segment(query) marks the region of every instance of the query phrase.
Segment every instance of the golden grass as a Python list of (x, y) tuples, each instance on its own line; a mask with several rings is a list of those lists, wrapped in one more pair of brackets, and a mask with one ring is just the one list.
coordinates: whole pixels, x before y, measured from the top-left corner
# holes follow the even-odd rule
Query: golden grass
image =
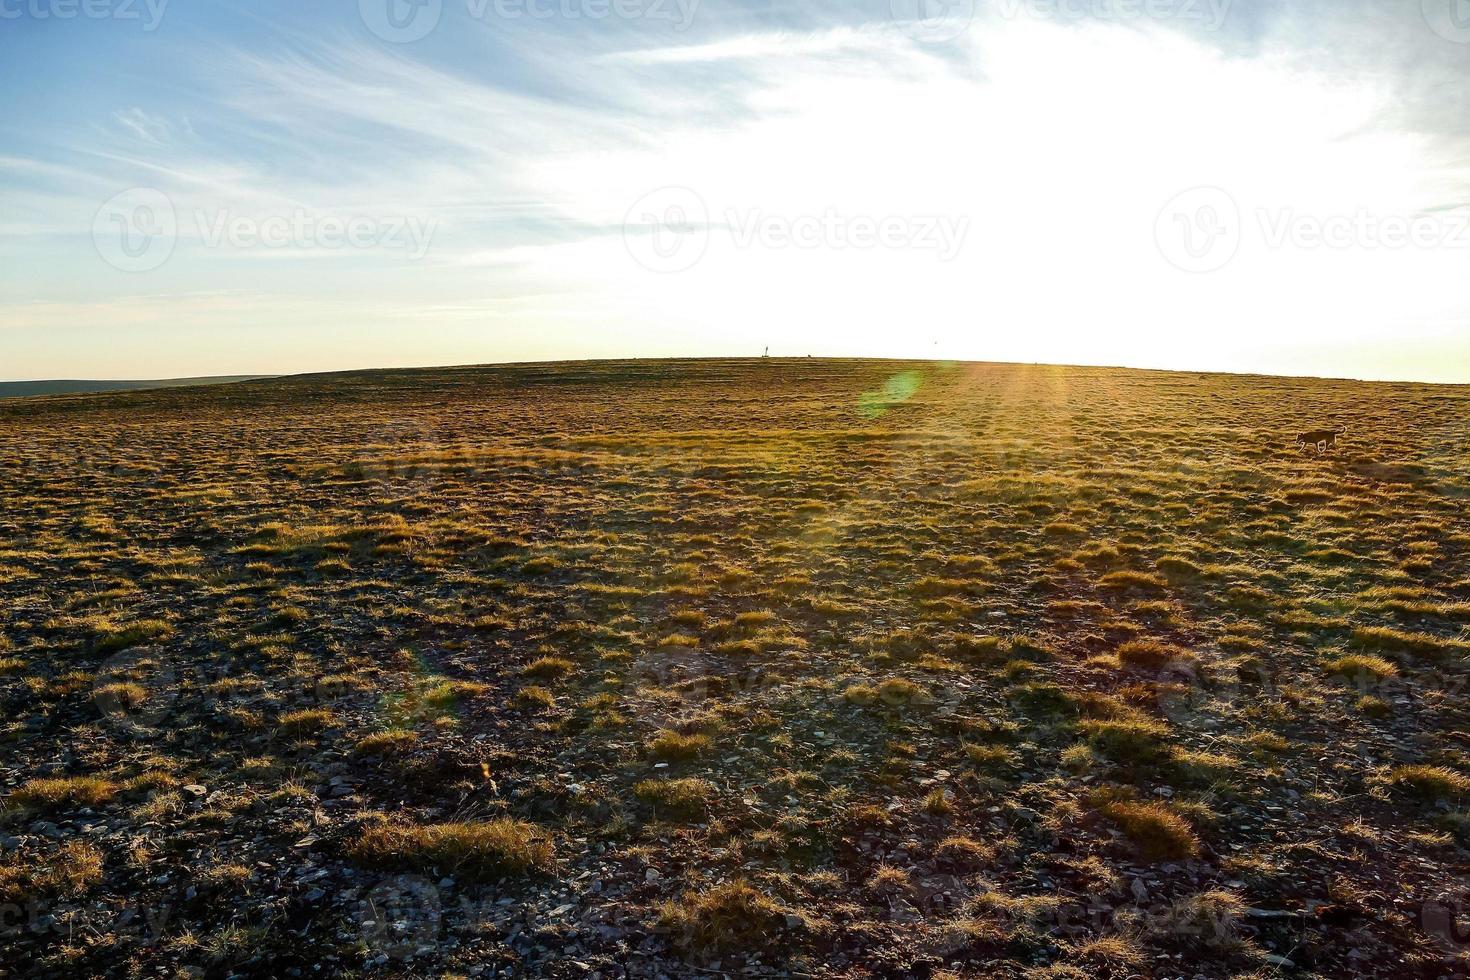
[(702, 816), (715, 795), (715, 788), (709, 781), (699, 778), (644, 780), (635, 785), (634, 793), (639, 800), (653, 808), (655, 815), (663, 815), (688, 818)]
[(712, 740), (708, 735), (697, 733), (687, 734), (670, 730), (665, 730), (660, 732), (647, 743), (647, 751), (652, 758), (670, 761), (687, 761), (698, 757), (709, 749)]
[(576, 663), (566, 658), (554, 656), (543, 656), (524, 667), (522, 671), (523, 676), (536, 679), (551, 680), (563, 678), (568, 676), (576, 671)]
[(361, 755), (396, 755), (410, 751), (420, 743), (420, 738), (415, 732), (399, 729), (391, 729), (380, 732), (371, 733), (359, 739), (354, 747), (354, 751)]
[(508, 818), (500, 818), (487, 821), (418, 825), (399, 822), (385, 822), (368, 825), (348, 850), (354, 861), (376, 868), (422, 872), (433, 870), (461, 876), (469, 880), (490, 880), (501, 877), (551, 871), (554, 865), (555, 851), (550, 835), (535, 824)]
[(0, 903), (38, 902), (54, 898), (75, 898), (85, 894), (103, 880), (103, 854), (91, 844), (81, 841), (73, 841), (46, 855), (28, 859), (17, 852), (8, 856), (8, 863), (0, 865)]
[[(1149, 894), (1192, 930), (1225, 908), (1203, 882), (1224, 883), (1263, 907), (1305, 909), (1345, 881), (1371, 893), (1387, 881), (1449, 880), (1470, 825), (1458, 681), (1470, 612), (1469, 455), (1454, 452), (1466, 403), (1459, 389), (1092, 369), (778, 360), (556, 365), (381, 373), (167, 393), (0, 404), (7, 468), (0, 681), (13, 853), (35, 865), (35, 820), (100, 826), (106, 904), (197, 886), (206, 900), (177, 904), (168, 949), (41, 938), (31, 945), (53, 975), (250, 971), (246, 957), (303, 959), (293, 931), (231, 929), (229, 889), (273, 890), (305, 868), (337, 874), (350, 856), (362, 897), (388, 873), (492, 879), (513, 866), (543, 869), (558, 881), (444, 893), (443, 939), (409, 964), (424, 975), (515, 968), (534, 976), (573, 944), (593, 955), (604, 922), (639, 938), (641, 969), (680, 977), (696, 966), (736, 976), (758, 949), (761, 973), (887, 975), (944, 963), (958, 973), (1128, 975), (1183, 952), (1193, 971), (1214, 976), (1253, 968), (1248, 948), (1180, 938), (1125, 917), (1114, 930), (1052, 931), (1061, 896), (1092, 896), (1126, 907), (1137, 861), (1198, 861), (1149, 869)], [(1311, 969), (1324, 975), (1390, 971), (1415, 941), (1399, 918), (1375, 916), (1356, 926), (1351, 942), (1310, 942)], [(156, 678), (103, 664), (156, 644), (178, 676), (156, 739), (105, 721), (96, 704), (143, 707)], [(330, 899), (301, 907), (299, 922), (331, 962), (361, 966), (361, 934)], [(531, 931), (485, 944), (459, 905), (503, 896), (522, 904)], [(1302, 455), (1289, 440), (1319, 413), (1347, 430), (1339, 450)], [(134, 861), (110, 849), (115, 820), (147, 827), (153, 857)], [(1361, 777), (1394, 746), (1426, 765)], [(109, 788), (93, 793), (51, 770), (58, 758)], [(228, 872), (184, 868), (186, 852)], [(984, 875), (997, 891), (967, 908)], [(901, 372), (905, 398), (883, 394)]]
[(1326, 664), (1324, 668), (1329, 675), (1353, 679), (1368, 678), (1379, 680), (1396, 676), (1399, 670), (1392, 662), (1380, 657), (1362, 654), (1348, 654), (1336, 658)]
[(1470, 777), (1445, 767), (1425, 765), (1410, 765), (1393, 769), (1386, 777), (1386, 782), (1390, 787), (1410, 795), (1431, 799), (1455, 799), (1470, 795)]
[(12, 792), (6, 801), (9, 806), (49, 810), (56, 810), (68, 807), (97, 807), (109, 801), (122, 789), (118, 784), (108, 779), (92, 776), (75, 776), (31, 779)]
[(99, 653), (110, 653), (137, 646), (170, 638), (174, 632), (173, 628), (166, 620), (154, 618), (134, 621), (126, 624), (118, 625), (105, 620), (97, 620), (94, 625), (94, 645)]
[(664, 902), (658, 908), (658, 922), (679, 944), (710, 952), (759, 947), (776, 939), (783, 932), (785, 908), (741, 878), (700, 891), (687, 891), (681, 898)]
[(316, 734), (336, 724), (336, 716), (332, 711), (325, 709), (303, 709), (282, 714), (278, 722), (278, 728), (284, 734), (295, 737)]
[(1113, 800), (1102, 803), (1098, 809), (1101, 814), (1116, 825), (1137, 848), (1144, 858), (1154, 861), (1188, 859), (1198, 854), (1200, 845), (1191, 825), (1177, 810), (1162, 802), (1137, 802), (1126, 800)]
[(1155, 670), (1171, 663), (1190, 660), (1191, 656), (1187, 651), (1172, 645), (1151, 640), (1136, 640), (1123, 643), (1116, 652), (1119, 661), (1126, 666), (1150, 670)]

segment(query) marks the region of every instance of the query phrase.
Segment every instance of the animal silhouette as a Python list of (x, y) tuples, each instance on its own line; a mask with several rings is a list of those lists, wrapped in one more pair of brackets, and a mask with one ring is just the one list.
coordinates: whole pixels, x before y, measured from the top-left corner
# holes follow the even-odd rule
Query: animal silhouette
[(1297, 446), (1303, 450), (1308, 446), (1312, 446), (1320, 453), (1330, 447), (1335, 448), (1337, 444), (1337, 436), (1341, 434), (1344, 430), (1326, 429), (1305, 431), (1297, 436)]

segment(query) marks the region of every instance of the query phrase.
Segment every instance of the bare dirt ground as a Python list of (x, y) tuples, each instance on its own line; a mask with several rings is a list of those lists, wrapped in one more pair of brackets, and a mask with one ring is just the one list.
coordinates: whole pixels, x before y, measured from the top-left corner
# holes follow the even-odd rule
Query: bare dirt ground
[[(753, 360), (558, 364), (337, 375), (0, 404), (0, 976), (638, 976), (991, 977), (1462, 976), (1470, 973), (1470, 721), (1465, 689), (1470, 615), (1470, 392), (1461, 388), (986, 364)], [(1302, 452), (1297, 432), (1341, 427), (1338, 449)]]

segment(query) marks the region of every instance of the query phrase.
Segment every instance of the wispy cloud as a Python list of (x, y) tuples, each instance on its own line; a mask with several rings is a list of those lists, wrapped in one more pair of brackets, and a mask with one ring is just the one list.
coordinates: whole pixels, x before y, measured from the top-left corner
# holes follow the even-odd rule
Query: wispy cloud
[[(784, 18), (703, 6), (694, 31), (470, 21), (413, 46), (272, 24), (267, 34), (191, 46), (159, 37), (155, 51), (187, 77), (187, 93), (132, 87), (103, 99), (87, 124), (48, 133), (0, 157), (8, 272), (0, 274), (0, 324), (41, 341), (67, 320), (102, 319), (147, 333), (149, 319), (206, 330), (242, 330), (254, 318), (293, 325), (292, 334), (269, 334), (316, 367), (331, 367), (328, 321), (420, 324), (415, 341), (445, 355), (469, 337), (525, 355), (576, 350), (578, 325), (586, 351), (615, 349), (621, 338), (643, 350), (722, 350), (776, 324), (805, 349), (923, 354), (938, 342), (949, 355), (1196, 364), (1213, 330), (1266, 360), (1279, 337), (1306, 344), (1324, 322), (1358, 336), (1387, 316), (1445, 323), (1468, 312), (1455, 285), (1456, 254), (1270, 246), (1259, 228), (1289, 228), (1296, 217), (1451, 215), (1470, 195), (1470, 130), (1460, 117), (1470, 46), (1454, 46), (1400, 9), (1291, 8), (1237, 0), (1219, 31), (1181, 23), (1059, 20), (985, 6), (957, 39), (935, 46), (896, 20), (818, 5)], [(1245, 231), (1232, 264), (1215, 277), (1183, 277), (1161, 257), (1155, 227), (1171, 196), (1201, 184), (1228, 189)], [(112, 268), (93, 241), (99, 207), (134, 187), (164, 195), (177, 241), (165, 263), (140, 274)], [(673, 214), (705, 238), (697, 264), (675, 276), (646, 268), (626, 223)], [(852, 224), (895, 222), (895, 241), (921, 241), (924, 221), (967, 230), (944, 262), (921, 249), (849, 247)], [(408, 225), (425, 230), (423, 250), (383, 247)], [(357, 222), (359, 244), (339, 247), (337, 227)], [(814, 248), (782, 240), (792, 229), (820, 236)], [(378, 350), (399, 356), (408, 349), (386, 335)]]

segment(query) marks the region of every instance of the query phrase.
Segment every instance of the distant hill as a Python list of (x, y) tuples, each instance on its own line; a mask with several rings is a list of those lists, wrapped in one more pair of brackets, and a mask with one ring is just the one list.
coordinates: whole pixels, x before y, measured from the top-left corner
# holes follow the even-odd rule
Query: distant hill
[(220, 376), (216, 377), (183, 378), (156, 380), (56, 380), (0, 382), (0, 398), (97, 393), (221, 384), (267, 379), (275, 376)]

